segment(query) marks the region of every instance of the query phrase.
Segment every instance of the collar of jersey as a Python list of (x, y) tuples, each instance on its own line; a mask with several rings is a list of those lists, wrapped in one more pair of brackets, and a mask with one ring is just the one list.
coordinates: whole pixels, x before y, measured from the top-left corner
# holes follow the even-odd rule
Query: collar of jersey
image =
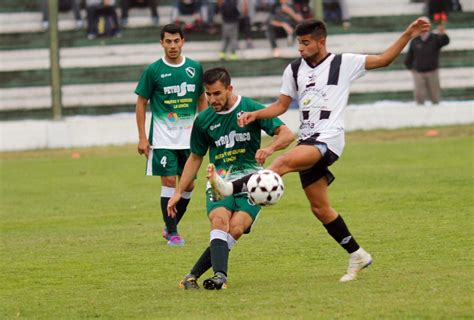
[(237, 99), (235, 103), (230, 109), (225, 111), (217, 112), (215, 113), (223, 115), (224, 114), (228, 114), (232, 112), (239, 104), (241, 100), (241, 96), (239, 95), (238, 94)]
[(186, 57), (183, 55), (182, 57), (183, 59), (181, 63), (179, 64), (171, 64), (168, 62), (167, 61), (163, 55), (162, 61), (167, 65), (167, 66), (176, 68), (179, 67), (180, 67), (185, 64), (186, 60)]
[(329, 53), (328, 53), (325, 58), (324, 58), (317, 64), (313, 66), (310, 62), (305, 59), (303, 59), (308, 66), (313, 69), (317, 67), (323, 63), (325, 61), (333, 54)]

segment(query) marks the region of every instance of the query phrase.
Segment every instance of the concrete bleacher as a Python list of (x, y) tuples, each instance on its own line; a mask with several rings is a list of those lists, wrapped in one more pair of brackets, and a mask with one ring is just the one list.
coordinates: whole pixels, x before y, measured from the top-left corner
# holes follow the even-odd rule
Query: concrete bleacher
[[(119, 115), (111, 117), (71, 117), (59, 122), (40, 120), (0, 121), (0, 150), (22, 150), (26, 149), (127, 143), (135, 142), (135, 127), (133, 115)], [(43, 82), (34, 86), (22, 84), (21, 79), (27, 78), (30, 74), (45, 78), (49, 67), (49, 51), (44, 47), (29, 49), (16, 48), (12, 45), (13, 50), (0, 50), (0, 74), (19, 79), (4, 87), (0, 86), (0, 113), (22, 110), (48, 110), (50, 106), (50, 87)], [(380, 107), (348, 108), (348, 130), (398, 127), (424, 124), (432, 125), (474, 122), (474, 107), (471, 101), (441, 105), (450, 107), (448, 111), (438, 108), (413, 108), (413, 105), (402, 103)], [(133, 66), (143, 67), (162, 56), (162, 49), (159, 43), (134, 43), (133, 39), (126, 39), (125, 44), (80, 43), (60, 48), (61, 66), (64, 71), (85, 69), (102, 70), (107, 67), (118, 69)], [(133, 93), (137, 80), (135, 76), (115, 82), (102, 79), (74, 82), (81, 79), (77, 78), (62, 87), (63, 99), (65, 109), (128, 106), (127, 110), (132, 111), (136, 97)], [(379, 53), (399, 36), (400, 32), (388, 32), (381, 27), (363, 34), (351, 30), (347, 33), (331, 34), (328, 40), (328, 48), (333, 52)], [(407, 70), (385, 69), (378, 71), (370, 72), (352, 85), (351, 94), (411, 92), (413, 87), (412, 78)], [(422, 13), (422, 3), (412, 3), (408, 0), (362, 0), (349, 2), (352, 17), (382, 16), (393, 20), (393, 16), (413, 16)], [(282, 69), (277, 75), (264, 73), (233, 77), (233, 84), (239, 94), (256, 98), (276, 97), (279, 91)], [(0, 35), (41, 35), (41, 14), (37, 12), (0, 12)], [(464, 66), (454, 63), (440, 70), (443, 90), (459, 89), (474, 90), (474, 63)], [(472, 26), (447, 28), (452, 42), (442, 51), (458, 53), (468, 60), (474, 50), (474, 20)], [(215, 37), (201, 41), (188, 41), (185, 46), (185, 54), (204, 63), (219, 63), (218, 54), (220, 43)], [(243, 49), (238, 51), (239, 63), (259, 64), (273, 60), (267, 39), (259, 38), (254, 41), (255, 49)], [(149, 9), (131, 9), (128, 28), (144, 33), (152, 31)], [(61, 14), (59, 24), (60, 30), (68, 32), (75, 27), (72, 14)], [(288, 47), (283, 39), (279, 44), (283, 58), (290, 59), (298, 56), (296, 47)], [(160, 24), (170, 23), (170, 6), (159, 6)], [(474, 11), (474, 1), (462, 1), (464, 11)], [(291, 121), (298, 118), (293, 109), (284, 119), (296, 127)], [(256, 18), (260, 21), (265, 21), (267, 13), (260, 12)], [(94, 140), (94, 135), (100, 135), (98, 131), (111, 133), (101, 135), (101, 139)], [(5, 137), (17, 137), (14, 143)], [(89, 133), (84, 138), (80, 135), (85, 131)], [(114, 136), (118, 131), (122, 131), (118, 138)], [(99, 123), (99, 128), (91, 129)], [(410, 120), (405, 119), (408, 113)]]

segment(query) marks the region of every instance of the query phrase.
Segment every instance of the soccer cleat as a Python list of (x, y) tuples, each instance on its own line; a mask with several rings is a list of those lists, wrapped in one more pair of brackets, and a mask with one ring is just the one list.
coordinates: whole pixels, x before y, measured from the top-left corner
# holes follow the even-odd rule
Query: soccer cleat
[(199, 284), (198, 286), (197, 280), (195, 276), (191, 274), (188, 274), (181, 280), (178, 286), (181, 289), (187, 289), (185, 290), (194, 289), (199, 289)]
[(208, 290), (216, 290), (227, 289), (227, 278), (222, 274), (218, 272), (212, 277), (203, 281), (203, 287)]
[(166, 241), (170, 240), (170, 236), (167, 231), (167, 229), (165, 226), (162, 230), (162, 237), (166, 240), (168, 240)]
[(371, 265), (372, 261), (372, 258), (370, 254), (366, 252), (363, 248), (359, 248), (359, 249), (351, 254), (350, 253), (349, 264), (346, 274), (341, 277), (339, 281), (342, 282), (346, 282), (351, 281), (356, 279), (358, 273), (363, 269)]
[(171, 235), (167, 243), (168, 246), (184, 246), (185, 242), (179, 235)]
[(215, 200), (220, 200), (227, 196), (228, 196), (232, 195), (233, 187), (232, 183), (224, 180), (217, 174), (215, 166), (212, 163), (208, 165), (207, 170), (207, 178), (209, 181), (213, 190), (214, 201)]

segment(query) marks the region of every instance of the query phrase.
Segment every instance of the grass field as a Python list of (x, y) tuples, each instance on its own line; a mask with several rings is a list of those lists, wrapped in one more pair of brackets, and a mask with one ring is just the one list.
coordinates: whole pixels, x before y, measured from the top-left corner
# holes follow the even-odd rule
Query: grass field
[[(159, 209), (159, 179), (144, 177), (144, 160), (135, 154), (135, 146), (12, 153), (1, 153), (1, 195), (0, 319), (72, 319), (77, 318), (142, 319), (302, 319), (344, 318), (385, 319), (415, 318), (432, 319), (472, 318), (474, 314), (472, 238), (474, 195), (474, 126), (438, 128), (439, 136), (430, 138), (424, 136), (426, 129), (348, 133), (345, 154), (333, 167), (337, 179), (330, 189), (333, 205), (344, 217), (356, 238), (375, 258), (374, 264), (354, 282), (343, 284), (336, 282), (346, 269), (347, 256), (327, 234), (310, 212), (296, 174), (285, 175), (286, 194), (278, 205), (264, 209), (251, 235), (243, 237), (230, 256), (229, 289), (225, 291), (182, 291), (177, 288), (178, 280), (187, 273), (208, 242), (208, 224), (204, 209), (204, 174), (200, 174), (191, 207), (179, 228), (187, 243), (183, 248), (168, 248), (160, 235), (162, 221)], [(80, 158), (71, 158), (73, 151), (80, 152)]]

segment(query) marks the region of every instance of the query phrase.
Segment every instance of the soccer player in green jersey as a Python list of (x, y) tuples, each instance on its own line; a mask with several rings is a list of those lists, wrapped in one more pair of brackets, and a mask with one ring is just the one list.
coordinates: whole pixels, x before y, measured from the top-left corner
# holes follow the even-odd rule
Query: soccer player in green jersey
[[(191, 135), (191, 154), (187, 161), (178, 186), (174, 194), (170, 199), (168, 205), (168, 214), (172, 217), (176, 216), (179, 203), (184, 192), (192, 182), (198, 171), (208, 150), (210, 162), (214, 164), (219, 174), (233, 180), (261, 169), (267, 157), (275, 151), (287, 147), (294, 139), (293, 133), (277, 118), (255, 121), (250, 125), (243, 128), (238, 126), (236, 119), (244, 112), (260, 110), (265, 107), (249, 98), (234, 94), (229, 73), (223, 68), (214, 68), (205, 72), (203, 78), (207, 98), (212, 107), (199, 114), (194, 123)], [(225, 289), (227, 285), (228, 256), (231, 249), (244, 232), (248, 232), (260, 211), (260, 207), (249, 201), (247, 193), (236, 194), (214, 202), (212, 190), (208, 189), (206, 202), (208, 216), (211, 226), (210, 243), (189, 273), (180, 283), (181, 288), (189, 289), (198, 288), (197, 279), (212, 267), (214, 272), (214, 276), (203, 281), (203, 286), (207, 289)], [(271, 136), (277, 135), (269, 145), (261, 148), (261, 129)]]
[[(189, 155), (190, 136), (193, 122), (197, 113), (208, 107), (202, 83), (202, 68), (201, 64), (182, 55), (182, 50), (184, 43), (184, 35), (182, 30), (178, 25), (168, 24), (162, 28), (160, 42), (164, 50), (165, 56), (148, 66), (144, 71), (137, 85), (135, 92), (138, 96), (136, 104), (136, 118), (139, 136), (138, 149), (138, 154), (144, 154), (147, 158), (146, 175), (161, 177), (161, 209), (166, 227), (163, 230), (163, 236), (170, 246), (184, 246), (184, 241), (178, 233), (177, 226), (184, 214), (191, 197), (193, 183), (188, 184), (186, 190), (183, 190), (182, 199), (177, 205), (177, 215), (173, 217), (168, 217), (166, 208), (170, 196), (174, 193), (177, 179), (181, 174), (185, 163)], [(146, 108), (149, 101), (152, 117), (148, 139), (145, 131)]]

